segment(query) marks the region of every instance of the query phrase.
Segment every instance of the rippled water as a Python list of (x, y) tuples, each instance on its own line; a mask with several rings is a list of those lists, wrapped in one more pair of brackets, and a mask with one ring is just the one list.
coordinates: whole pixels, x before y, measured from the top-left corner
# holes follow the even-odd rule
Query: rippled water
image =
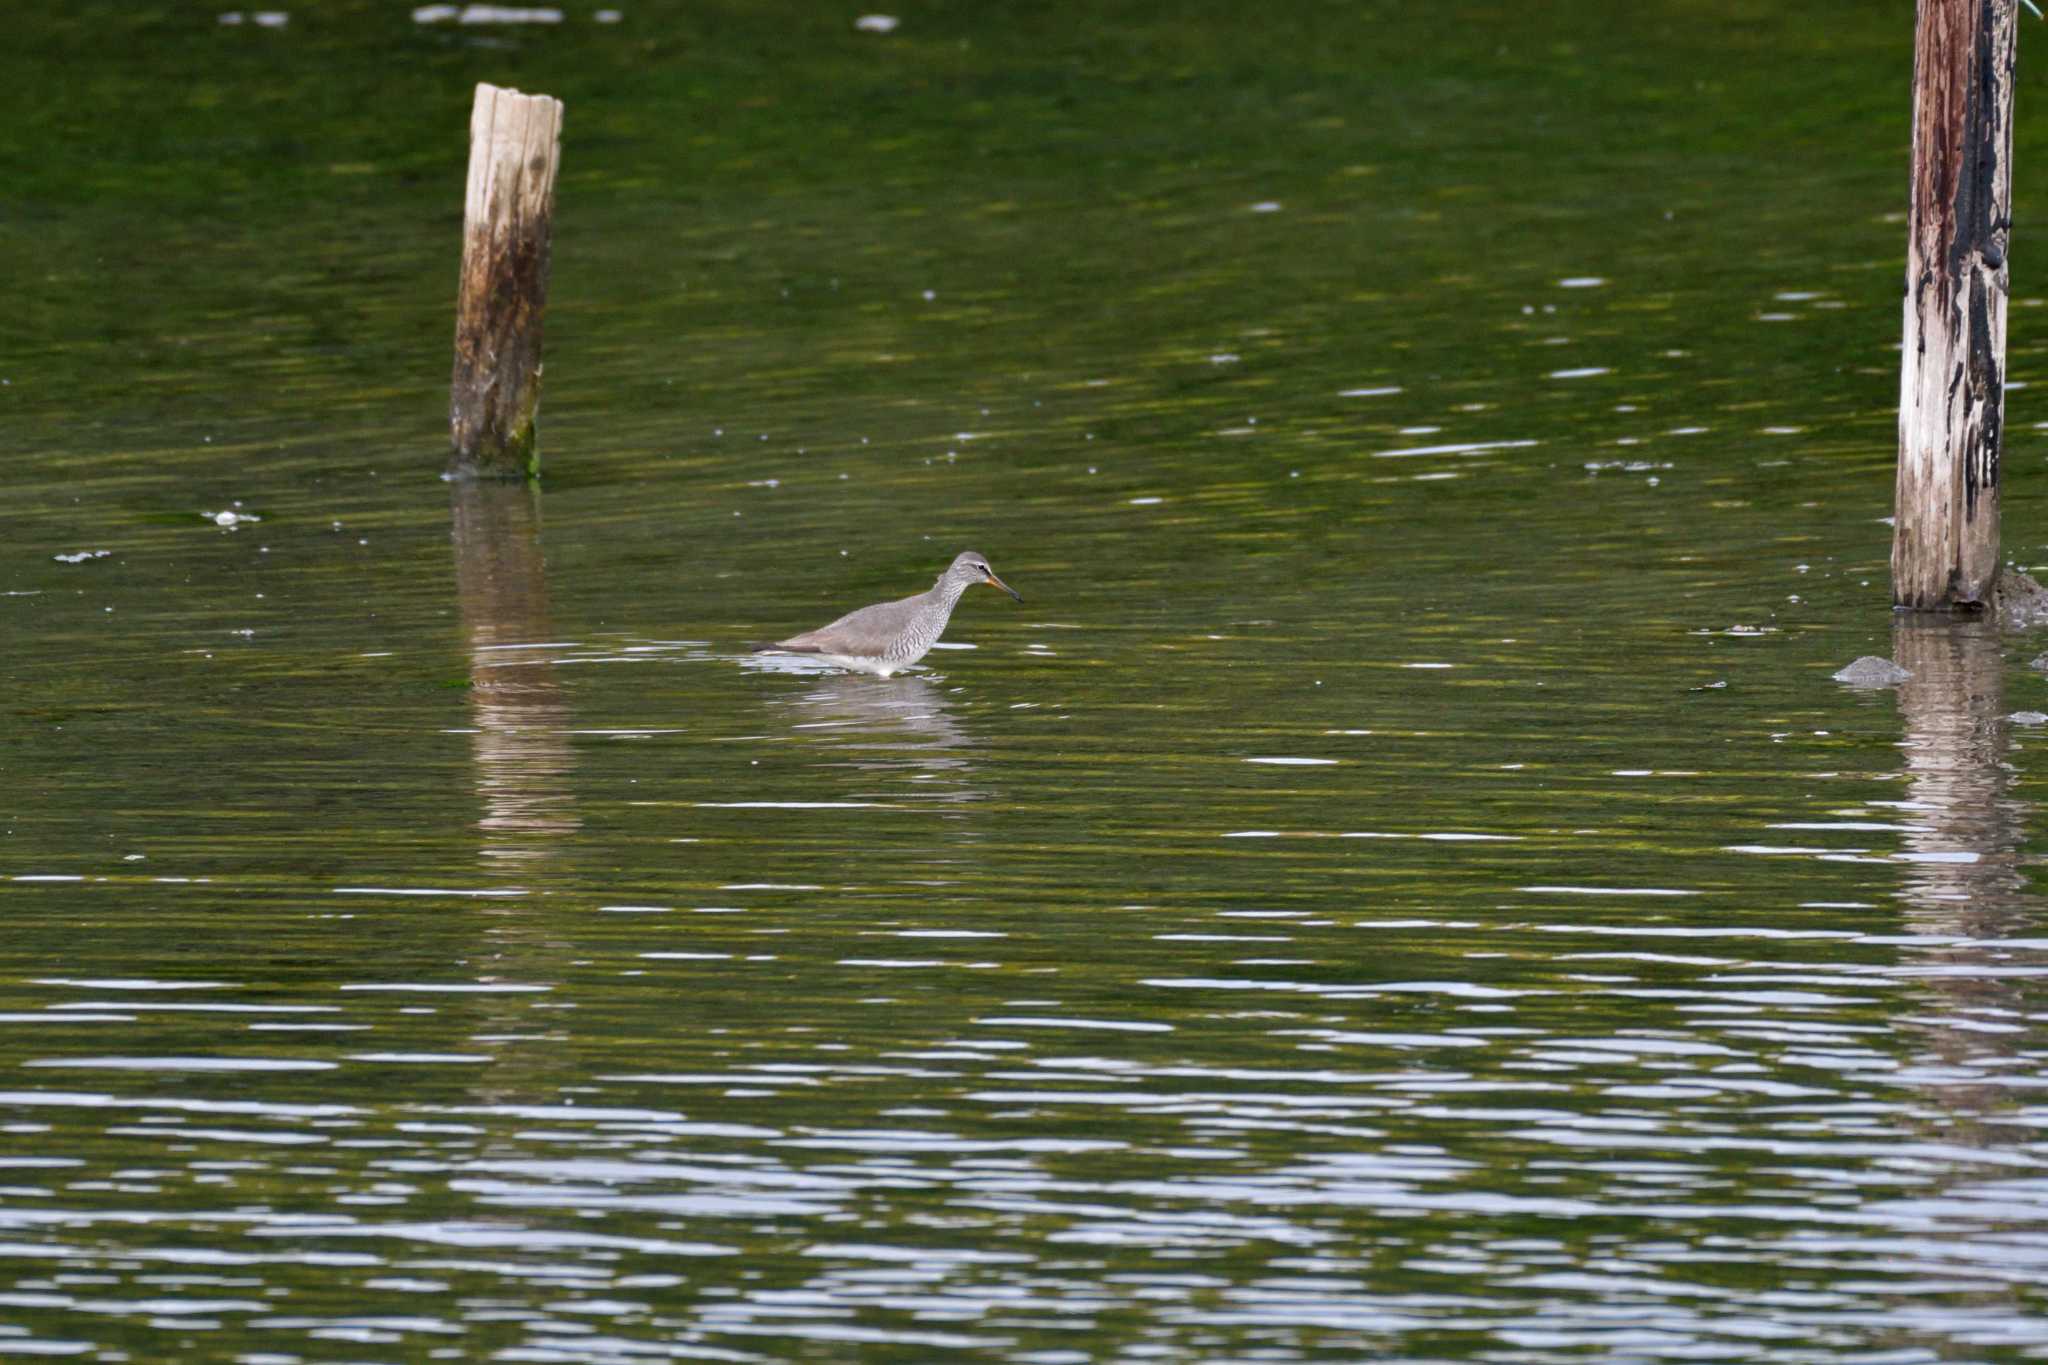
[[(1531, 12), (1381, 8), (1095, 16), (917, 13), (880, 36), (839, 15), (647, 11), (468, 29), (357, 5), (239, 24), (90, 7), (35, 21), (0, 66), (0, 117), (24, 168), (0, 244), (30, 264), (0, 333), (0, 436), (15, 490), (0, 507), (0, 1091), (0, 1352), (125, 1360), (1561, 1360), (1992, 1361), (2048, 1355), (2048, 938), (2037, 880), (2040, 643), (1885, 610), (1908, 24), (1898, 16), (1574, 5)], [(569, 100), (539, 494), (437, 481), (466, 83), (487, 76)], [(924, 584), (970, 544), (1026, 597), (970, 593), (925, 671), (881, 681), (747, 648)], [(2017, 255), (2006, 546), (2044, 558), (2026, 276)], [(1870, 652), (1914, 670), (1897, 690), (1854, 690), (1829, 675)], [(187, 80), (186, 94), (118, 137), (87, 110), (133, 110)]]

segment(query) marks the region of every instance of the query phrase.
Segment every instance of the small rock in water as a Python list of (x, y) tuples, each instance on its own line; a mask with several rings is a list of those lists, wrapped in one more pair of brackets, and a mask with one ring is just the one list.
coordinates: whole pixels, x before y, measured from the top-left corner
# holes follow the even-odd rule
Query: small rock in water
[(2013, 570), (2000, 574), (1995, 595), (1995, 604), (1999, 625), (2008, 630), (2034, 629), (2048, 624), (2048, 590), (2024, 571)]
[(1911, 672), (1892, 661), (1878, 656), (1863, 656), (1832, 675), (1834, 680), (1857, 687), (1885, 687), (1898, 685), (1912, 677)]
[(2036, 726), (2048, 724), (2048, 713), (2028, 710), (2013, 713), (2007, 718), (2013, 724), (2029, 726)]

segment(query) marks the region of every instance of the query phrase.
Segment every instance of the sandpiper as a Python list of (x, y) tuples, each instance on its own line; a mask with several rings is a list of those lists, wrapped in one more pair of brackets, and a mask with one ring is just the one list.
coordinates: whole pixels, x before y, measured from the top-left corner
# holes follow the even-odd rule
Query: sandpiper
[(1022, 597), (995, 575), (981, 554), (969, 550), (958, 555), (927, 592), (858, 609), (822, 627), (772, 644), (756, 647), (756, 653), (781, 651), (814, 655), (840, 667), (887, 677), (918, 662), (938, 640), (965, 589), (981, 582), (999, 588), (1021, 603)]

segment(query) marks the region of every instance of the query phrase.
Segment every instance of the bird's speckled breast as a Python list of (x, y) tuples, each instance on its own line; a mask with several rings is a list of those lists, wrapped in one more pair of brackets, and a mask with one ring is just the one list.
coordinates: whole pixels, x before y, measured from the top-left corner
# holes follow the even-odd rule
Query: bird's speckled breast
[(913, 618), (901, 635), (884, 651), (883, 658), (893, 665), (906, 666), (922, 658), (940, 638), (954, 608), (964, 590), (964, 585), (951, 584), (944, 595), (932, 598)]

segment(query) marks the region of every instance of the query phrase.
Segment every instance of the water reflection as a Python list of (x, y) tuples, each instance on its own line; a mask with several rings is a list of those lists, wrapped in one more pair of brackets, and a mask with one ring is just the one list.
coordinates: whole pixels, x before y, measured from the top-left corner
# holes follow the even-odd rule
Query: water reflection
[(1918, 620), (1902, 616), (1894, 627), (1894, 658), (1913, 675), (1898, 688), (1911, 822), (1906, 829), (1908, 871), (1905, 890), (1915, 925), (1928, 931), (1982, 938), (2000, 937), (2029, 921), (2039, 909), (2018, 863), (2030, 807), (2012, 794), (2011, 726), (2006, 713), (2001, 642), (1996, 625), (1988, 621)]
[[(1978, 1114), (2012, 1102), (2012, 1092), (1998, 1072), (2028, 1032), (2015, 1024), (2029, 1013), (2028, 978), (2007, 972), (2010, 954), (1993, 942), (2022, 935), (2041, 922), (2042, 902), (2030, 890), (2020, 862), (2031, 807), (2013, 794), (2012, 727), (2006, 713), (2000, 634), (1992, 621), (1921, 620), (1902, 616), (1894, 627), (1894, 658), (1913, 675), (1899, 687), (1907, 788), (1903, 890), (1909, 923), (1921, 936), (1949, 943), (1911, 950), (1936, 1011), (1915, 1023), (1932, 1038), (1936, 1076), (1931, 1085), (1946, 1106)], [(1969, 1140), (1986, 1143), (2009, 1143), (2012, 1135), (1987, 1126)]]
[(483, 837), (480, 855), (487, 866), (511, 868), (545, 857), (558, 841), (581, 827), (567, 783), (574, 759), (565, 737), (569, 715), (553, 670), (538, 491), (525, 485), (470, 481), (453, 484), (452, 517), (458, 597), (470, 654), (475, 778), (484, 809), (478, 825)]
[(909, 781), (933, 783), (945, 790), (922, 792), (927, 799), (980, 800), (987, 794), (961, 785), (974, 769), (965, 754), (970, 739), (949, 712), (950, 699), (943, 685), (909, 674), (886, 679), (850, 674), (820, 676), (805, 691), (788, 701), (794, 732), (829, 752), (833, 761), (859, 770), (905, 776)]
[(870, 740), (889, 738), (877, 748), (948, 749), (965, 745), (966, 737), (948, 713), (944, 690), (924, 678), (905, 674), (889, 680), (849, 674), (822, 677), (794, 702), (808, 717), (798, 725), (805, 730), (845, 730)]

